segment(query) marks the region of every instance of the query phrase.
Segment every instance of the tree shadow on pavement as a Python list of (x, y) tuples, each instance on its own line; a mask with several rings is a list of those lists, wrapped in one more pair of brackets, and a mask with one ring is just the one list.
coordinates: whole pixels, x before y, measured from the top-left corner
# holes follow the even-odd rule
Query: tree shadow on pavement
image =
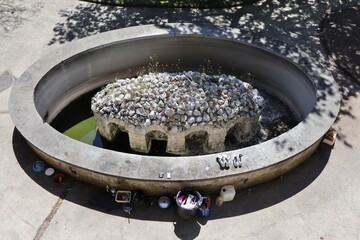
[(0, 34), (6, 34), (12, 32), (27, 21), (42, 8), (41, 3), (37, 3), (27, 6), (26, 3), (20, 2), (13, 0), (2, 0), (0, 3)]
[(324, 27), (324, 39), (328, 50), (331, 56), (337, 64), (339, 66), (356, 81), (360, 84), (360, 17), (359, 12), (360, 8), (360, 4), (336, 8), (330, 11), (325, 20)]
[[(333, 78), (338, 82), (343, 99), (357, 98), (359, 86), (330, 59), (329, 54), (324, 42), (324, 24), (328, 11), (333, 7), (343, 6), (337, 1), (331, 1), (325, 0), (311, 1), (292, 0), (288, 1), (264, 0), (242, 6), (222, 9), (192, 9), (170, 8), (126, 8), (97, 4), (80, 4), (72, 11), (65, 10), (58, 12), (64, 21), (57, 23), (53, 30), (55, 36), (49, 41), (49, 45), (66, 43), (92, 35), (116, 29), (147, 24), (153, 24), (159, 28), (168, 29), (172, 28), (168, 23), (179, 23), (190, 22), (191, 24), (180, 30), (171, 29), (177, 33), (185, 33), (191, 31), (206, 35), (210, 30), (212, 34), (225, 37), (237, 39), (260, 46), (278, 53), (293, 61), (307, 72), (312, 72), (312, 77), (317, 79), (317, 84), (326, 88), (329, 94), (333, 94), (333, 86), (327, 83), (326, 79)], [(339, 115), (355, 118), (351, 113), (351, 108), (346, 104), (342, 103)], [(345, 133), (338, 130), (339, 140), (344, 142), (350, 149), (353, 145), (348, 139)], [(334, 112), (323, 112), (319, 109), (315, 109), (320, 114), (327, 114), (331, 116), (337, 116)], [(346, 4), (356, 3), (356, 0), (348, 0)], [(323, 99), (324, 96), (317, 96)]]

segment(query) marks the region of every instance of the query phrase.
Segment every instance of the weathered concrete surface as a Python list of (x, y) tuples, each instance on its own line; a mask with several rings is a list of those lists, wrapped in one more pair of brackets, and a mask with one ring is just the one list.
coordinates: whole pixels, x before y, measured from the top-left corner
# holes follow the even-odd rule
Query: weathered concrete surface
[[(42, 177), (32, 171), (32, 163), (40, 159), (29, 149), (25, 148), (21, 145), (22, 140), (15, 130), (7, 108), (7, 100), (9, 96), (10, 88), (0, 93), (0, 130), (1, 134), (0, 143), (0, 161), (3, 167), (0, 176), (0, 203), (1, 221), (0, 234), (2, 239), (26, 239), (33, 238), (47, 216), (52, 210), (54, 203), (59, 199), (56, 195), (62, 192), (54, 188), (49, 192), (44, 190), (44, 187), (48, 187), (52, 184), (49, 182), (42, 186), (38, 184)], [(38, 198), (40, 195), (41, 199)]]
[(204, 137), (205, 140), (203, 144), (204, 152), (209, 153), (220, 152), (225, 150), (225, 139), (230, 129), (235, 127), (234, 134), (239, 141), (242, 141), (256, 130), (257, 125), (260, 115), (258, 114), (250, 117), (248, 116), (241, 116), (229, 122), (222, 128), (216, 127), (209, 125), (192, 127), (183, 131), (172, 131), (168, 126), (160, 125), (152, 125), (140, 128), (129, 124), (119, 119), (106, 117), (96, 112), (94, 114), (96, 120), (99, 133), (108, 140), (112, 141), (116, 138), (119, 131), (128, 132), (130, 145), (131, 149), (139, 152), (148, 153), (151, 147), (151, 141), (154, 139), (167, 141), (166, 152), (181, 155), (191, 155), (191, 153), (186, 146), (186, 139), (194, 134), (199, 134), (203, 136), (196, 136), (199, 137)]
[[(174, 21), (188, 17), (193, 17), (194, 22), (208, 21), (224, 30), (228, 25), (233, 24), (244, 30), (252, 29), (254, 35), (265, 33), (289, 42), (318, 57), (318, 65), (311, 63), (312, 67), (324, 66), (334, 75), (341, 85), (344, 98), (341, 116), (333, 127), (338, 131), (338, 139), (333, 151), (323, 144), (308, 161), (282, 178), (245, 191), (238, 192), (234, 201), (225, 204), (220, 208), (213, 207), (212, 217), (208, 221), (196, 220), (186, 222), (177, 217), (175, 207), (162, 212), (157, 207), (147, 207), (135, 209), (129, 219), (103, 190), (77, 181), (70, 193), (59, 198), (64, 189), (55, 187), (46, 176), (33, 173), (31, 169), (32, 164), (37, 158), (15, 130), (9, 115), (7, 104), (9, 90), (0, 92), (0, 158), (2, 165), (0, 172), (1, 199), (0, 204), (0, 235), (2, 239), (94, 239), (115, 237), (121, 239), (159, 239), (165, 236), (169, 239), (221, 239), (225, 232), (227, 239), (360, 239), (360, 196), (359, 153), (359, 135), (360, 101), (358, 97), (359, 87), (337, 69), (325, 55), (323, 47), (318, 41), (318, 29), (321, 15), (330, 4), (338, 1), (313, 1), (306, 3), (295, 1), (280, 3), (276, 1), (265, 1), (258, 5), (250, 6), (232, 11), (211, 11), (203, 19), (197, 11), (175, 10), (120, 9), (109, 7), (101, 8), (91, 4), (83, 4), (73, 1), (38, 1), (28, 0), (20, 3), (28, 9), (41, 4), (41, 10), (17, 25), (13, 31), (7, 33), (1, 32), (0, 43), (1, 47), (0, 72), (9, 71), (17, 77), (39, 57), (61, 42), (97, 33), (104, 20), (110, 20), (103, 31), (113, 28), (153, 21)], [(77, 16), (96, 16), (92, 21), (79, 23)], [(299, 13), (301, 9), (304, 20), (288, 13)], [(19, 2), (3, 0), (0, 5), (7, 2), (20, 4)], [(318, 74), (324, 74), (323, 69), (318, 68)], [(62, 23), (64, 27), (63, 32), (58, 31)], [(50, 39), (55, 44), (48, 46)], [(232, 16), (233, 21), (228, 20), (228, 15)], [(113, 18), (107, 16), (119, 16)]]
[[(246, 187), (278, 177), (303, 162), (315, 149), (322, 137), (334, 122), (339, 110), (340, 95), (336, 84), (330, 75), (317, 76), (315, 71), (303, 66), (307, 74), (299, 67), (280, 55), (241, 41), (218, 36), (207, 27), (208, 35), (199, 35), (191, 30), (192, 24), (168, 24), (171, 30), (150, 25), (122, 29), (92, 36), (62, 47), (42, 57), (24, 72), (12, 89), (9, 102), (9, 108), (12, 118), (20, 132), (39, 155), (48, 162), (79, 179), (103, 186), (109, 185), (130, 190), (140, 189), (149, 194), (176, 193), (177, 188), (194, 187), (205, 192), (214, 192), (223, 185), (233, 184), (237, 188)], [(225, 69), (232, 69), (232, 73), (250, 72), (257, 76), (257, 85), (274, 94), (289, 105), (302, 122), (284, 134), (259, 144), (226, 152), (229, 156), (242, 155), (243, 164), (241, 169), (231, 168), (225, 172), (221, 170), (216, 160), (216, 154), (181, 157), (161, 157), (130, 154), (98, 148), (69, 138), (52, 128), (47, 121), (47, 116), (52, 114), (53, 105), (62, 105), (57, 102), (67, 101), (62, 97), (70, 92), (78, 96), (82, 94), (72, 89), (87, 89), (92, 86), (103, 83), (97, 79), (119, 72), (125, 72), (131, 65), (143, 67), (152, 50), (157, 48), (156, 55), (165, 62), (180, 56), (187, 66), (196, 66), (207, 57), (214, 59)], [(146, 139), (137, 134), (130, 134), (130, 142), (142, 144), (133, 147), (146, 146)], [(171, 173), (171, 178), (159, 179), (159, 174), (162, 170)], [(275, 41), (288, 51), (292, 51), (290, 45)], [(302, 60), (308, 62), (313, 61), (311, 57), (300, 55)], [(274, 42), (271, 38), (262, 37), (268, 42)], [(177, 150), (181, 147), (178, 141)], [(226, 136), (219, 136), (221, 140)]]

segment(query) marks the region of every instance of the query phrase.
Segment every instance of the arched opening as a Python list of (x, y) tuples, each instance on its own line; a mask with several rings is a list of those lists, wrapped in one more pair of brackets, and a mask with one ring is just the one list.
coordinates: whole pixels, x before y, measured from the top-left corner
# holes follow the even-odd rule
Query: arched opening
[(168, 155), (170, 154), (166, 153), (167, 140), (167, 136), (164, 132), (158, 131), (151, 131), (146, 134), (146, 139), (148, 146), (150, 156), (151, 155), (156, 155), (161, 156)]

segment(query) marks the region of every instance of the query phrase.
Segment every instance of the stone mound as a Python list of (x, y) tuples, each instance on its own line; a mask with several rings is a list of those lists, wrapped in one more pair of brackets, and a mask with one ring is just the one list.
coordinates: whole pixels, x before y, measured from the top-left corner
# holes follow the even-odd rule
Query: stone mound
[[(207, 149), (211, 152), (223, 149), (223, 145), (227, 132), (232, 128), (236, 137), (241, 140), (252, 132), (255, 127), (264, 104), (264, 100), (256, 89), (249, 84), (229, 75), (210, 75), (191, 71), (173, 73), (151, 73), (133, 78), (119, 79), (105, 87), (92, 98), (92, 110), (96, 118), (100, 134), (109, 140), (113, 139), (118, 129), (129, 133), (130, 144), (134, 150), (148, 152), (150, 139), (168, 140), (168, 150), (173, 153), (186, 152), (185, 145), (185, 138), (192, 134), (201, 132), (206, 135), (207, 142)], [(172, 139), (178, 147), (170, 147)]]

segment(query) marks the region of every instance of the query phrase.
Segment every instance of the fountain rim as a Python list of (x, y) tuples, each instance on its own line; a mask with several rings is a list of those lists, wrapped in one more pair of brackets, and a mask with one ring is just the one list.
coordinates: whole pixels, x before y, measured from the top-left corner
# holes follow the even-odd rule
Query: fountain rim
[[(291, 60), (277, 53), (260, 46), (248, 43), (241, 40), (217, 35), (210, 32), (205, 35), (192, 31), (184, 33), (178, 33), (178, 29), (183, 28), (184, 24), (169, 24), (173, 29), (160, 28), (154, 25), (137, 26), (103, 33), (75, 41), (59, 48), (43, 56), (25, 71), (13, 87), (9, 101), (9, 110), (15, 126), (30, 145), (39, 152), (48, 155), (57, 160), (60, 164), (82, 169), (108, 176), (112, 176), (143, 181), (149, 180), (169, 182), (191, 180), (207, 180), (247, 173), (270, 167), (297, 155), (319, 142), (335, 120), (339, 110), (340, 94), (334, 79), (330, 77), (323, 78), (331, 89), (331, 95), (329, 89), (316, 85), (316, 95), (325, 96), (326, 101), (322, 98), (317, 98), (314, 108), (299, 124), (284, 134), (257, 145), (231, 151), (223, 152), (230, 156), (243, 154), (243, 167), (239, 169), (231, 168), (225, 171), (220, 170), (216, 158), (217, 154), (211, 154), (196, 156), (162, 157), (156, 156), (148, 156), (118, 152), (99, 148), (74, 140), (57, 131), (44, 121), (37, 111), (34, 100), (36, 86), (48, 72), (63, 61), (92, 49), (104, 47), (108, 45), (143, 39), (168, 36), (179, 37), (193, 36), (211, 38), (228, 41), (232, 41), (236, 44), (242, 44), (259, 49), (282, 59), (298, 68), (315, 84), (314, 74), (308, 74)], [(158, 175), (153, 173), (154, 168), (150, 164), (160, 167), (165, 172), (184, 167), (191, 168), (191, 176), (173, 174), (171, 179), (159, 179)], [(59, 151), (59, 146), (68, 147)]]

